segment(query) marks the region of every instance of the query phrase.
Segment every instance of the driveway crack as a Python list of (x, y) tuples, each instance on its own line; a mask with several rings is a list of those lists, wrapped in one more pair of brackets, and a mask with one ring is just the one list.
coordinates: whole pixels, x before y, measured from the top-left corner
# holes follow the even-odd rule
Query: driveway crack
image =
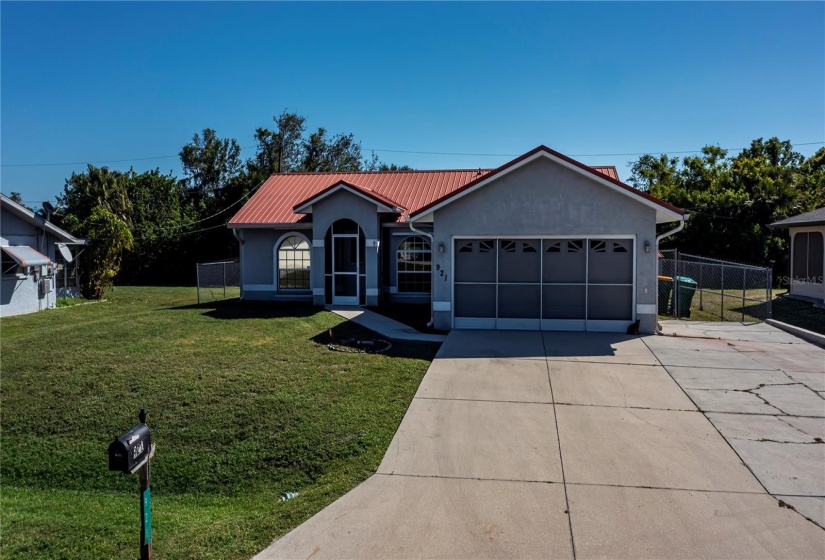
[(568, 523), (573, 560), (576, 560), (576, 549), (572, 526), (572, 515), (570, 508), (564, 464), (561, 443), (558, 418), (556, 410), (556, 403), (553, 391), (549, 360), (547, 354), (547, 350), (544, 339), (543, 332), (541, 335), (542, 344), (545, 357), (545, 362), (553, 410), (553, 416), (556, 430), (559, 453), (560, 463), (565, 500), (565, 513), (568, 519)]

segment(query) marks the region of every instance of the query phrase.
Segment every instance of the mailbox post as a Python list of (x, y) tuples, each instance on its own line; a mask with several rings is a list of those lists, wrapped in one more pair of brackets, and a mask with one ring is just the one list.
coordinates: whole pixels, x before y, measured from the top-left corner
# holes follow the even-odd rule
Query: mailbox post
[(141, 521), (140, 540), (140, 560), (151, 560), (152, 550), (151, 496), (150, 487), (150, 461), (156, 448), (151, 442), (151, 435), (146, 422), (146, 411), (141, 410), (139, 416), (140, 423), (121, 436), (115, 439), (108, 448), (109, 470), (131, 474), (138, 473), (141, 499), (140, 504)]

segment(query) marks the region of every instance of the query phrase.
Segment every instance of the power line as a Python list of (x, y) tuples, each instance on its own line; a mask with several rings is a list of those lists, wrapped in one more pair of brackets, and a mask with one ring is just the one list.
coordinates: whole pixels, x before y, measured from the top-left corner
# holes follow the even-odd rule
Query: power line
[[(226, 224), (220, 224), (216, 225), (191, 231), (177, 233), (176, 236), (181, 237), (193, 234), (220, 228), (226, 227)], [(91, 240), (111, 240), (115, 238), (97, 237), (85, 237), (82, 239)], [(133, 241), (137, 241), (150, 238), (146, 237), (133, 236)]]
[[(75, 162), (49, 163), (0, 164), (0, 167), (32, 167), (67, 166), (93, 164), (123, 163), (163, 159), (177, 158), (180, 154), (124, 159)], [(466, 157), (517, 157), (524, 154), (482, 153), (448, 152), (434, 151), (399, 150), (394, 149), (372, 148), (363, 147), (362, 150), (372, 152), (408, 154), (419, 155), (455, 156)], [(565, 154), (571, 157), (607, 157), (676, 154), (682, 154), (701, 153), (702, 149), (695, 150), (661, 151), (614, 153)], [(796, 143), (792, 146), (825, 145), (825, 141)], [(721, 148), (728, 151), (739, 151), (747, 148)], [(251, 146), (242, 146), (241, 149), (248, 149), (258, 147), (253, 145)]]
[[(134, 231), (145, 231), (149, 230), (156, 231), (163, 231), (190, 227), (196, 224), (201, 223), (218, 216), (229, 210), (252, 195), (258, 189), (264, 184), (265, 180), (263, 180), (246, 194), (228, 206), (217, 212), (204, 218), (184, 224), (164, 227), (156, 227), (151, 226), (144, 228), (134, 228)], [(190, 231), (175, 233), (178, 237), (227, 226), (223, 223), (217, 225)], [(85, 219), (83, 223), (97, 225), (107, 225), (97, 222), (91, 222)], [(145, 239), (147, 237), (134, 237), (135, 240)], [(110, 238), (85, 238), (88, 239), (112, 239)]]

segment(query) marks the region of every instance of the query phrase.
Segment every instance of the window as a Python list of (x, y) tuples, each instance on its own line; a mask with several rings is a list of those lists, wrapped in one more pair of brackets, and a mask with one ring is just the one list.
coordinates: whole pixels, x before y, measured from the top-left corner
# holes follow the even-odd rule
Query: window
[(399, 293), (429, 293), (431, 289), (431, 258), (432, 254), (431, 245), (427, 238), (420, 236), (412, 236), (404, 239), (397, 250), (397, 287)]
[(0, 251), (2, 254), (2, 275), (13, 275), (21, 272), (18, 263), (13, 258), (4, 251)]
[(509, 240), (501, 240), (501, 248), (503, 252), (512, 253), (516, 253), (516, 242)]
[(590, 242), (591, 250), (596, 253), (602, 253), (606, 252), (606, 246), (605, 241), (601, 240), (591, 240)]
[(311, 255), (310, 246), (307, 240), (301, 236), (295, 235), (290, 235), (283, 240), (277, 249), (278, 290), (310, 290), (310, 265)]
[(625, 246), (630, 244), (629, 243), (628, 241), (622, 241), (618, 242), (613, 242), (613, 253), (628, 253), (628, 248)]
[(483, 241), (479, 241), (479, 253), (488, 253), (494, 251), (494, 241), (490, 240), (490, 241), (481, 240)]
[(802, 232), (794, 235), (792, 249), (792, 275), (794, 281), (804, 283), (823, 283), (823, 237), (821, 233), (817, 232)]

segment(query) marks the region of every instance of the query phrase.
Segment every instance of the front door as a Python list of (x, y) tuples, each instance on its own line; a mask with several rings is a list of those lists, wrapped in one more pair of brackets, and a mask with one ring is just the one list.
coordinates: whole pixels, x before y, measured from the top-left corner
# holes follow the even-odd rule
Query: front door
[(333, 292), (332, 303), (339, 305), (359, 305), (359, 264), (360, 260), (358, 234), (347, 234), (339, 235), (333, 234), (333, 263)]

